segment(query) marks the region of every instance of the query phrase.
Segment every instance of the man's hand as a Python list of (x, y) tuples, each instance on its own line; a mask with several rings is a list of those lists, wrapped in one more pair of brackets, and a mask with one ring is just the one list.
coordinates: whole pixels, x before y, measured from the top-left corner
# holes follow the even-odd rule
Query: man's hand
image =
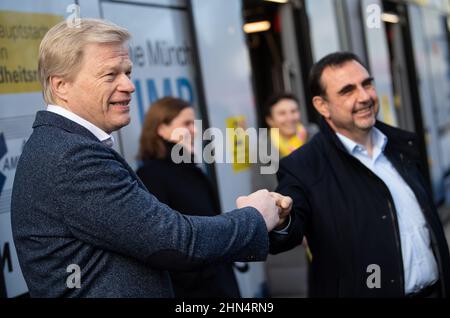
[(259, 211), (264, 219), (268, 232), (272, 231), (279, 223), (281, 209), (277, 205), (277, 200), (276, 196), (272, 195), (268, 190), (259, 190), (247, 196), (241, 196), (237, 198), (236, 202), (237, 208), (249, 207), (253, 207)]
[(280, 210), (279, 216), (280, 218), (279, 222), (275, 228), (275, 230), (280, 230), (284, 228), (287, 225), (286, 222), (290, 213), (292, 209), (293, 201), (289, 196), (284, 196), (278, 193), (274, 192), (270, 192), (270, 195), (274, 198), (275, 198), (277, 206), (281, 209)]

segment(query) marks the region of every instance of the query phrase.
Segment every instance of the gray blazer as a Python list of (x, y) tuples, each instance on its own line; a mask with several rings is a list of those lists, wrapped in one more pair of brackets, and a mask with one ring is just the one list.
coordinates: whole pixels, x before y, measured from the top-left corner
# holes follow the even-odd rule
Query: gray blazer
[[(190, 270), (203, 266), (221, 262), (242, 261), (264, 261), (268, 252), (268, 236), (264, 220), (255, 208), (245, 208), (213, 217), (184, 216), (163, 204), (150, 194), (131, 168), (118, 153), (104, 145), (84, 127), (59, 115), (45, 111), (39, 111), (33, 126), (34, 131), (25, 146), (17, 167), (12, 194), (11, 211), (13, 236), (21, 268), (32, 297), (173, 297), (173, 292), (167, 270)], [(81, 268), (81, 288), (69, 288), (66, 281), (73, 278), (68, 268), (73, 263)]]

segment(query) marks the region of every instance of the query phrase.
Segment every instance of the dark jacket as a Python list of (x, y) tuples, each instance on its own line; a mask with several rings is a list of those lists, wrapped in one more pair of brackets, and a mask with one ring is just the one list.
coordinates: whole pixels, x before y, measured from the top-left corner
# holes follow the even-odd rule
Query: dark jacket
[[(204, 173), (193, 162), (174, 164), (169, 155), (163, 159), (145, 160), (142, 167), (138, 169), (137, 174), (152, 194), (162, 202), (183, 214), (190, 215), (215, 216), (220, 214), (220, 205), (210, 182)], [(170, 272), (176, 298), (177, 297), (191, 298), (196, 297), (241, 297), (231, 263), (211, 266), (194, 271), (184, 272)], [(165, 143), (169, 154), (174, 144)]]
[[(279, 253), (300, 244), (305, 234), (313, 256), (311, 267), (311, 297), (400, 297), (404, 295), (404, 273), (396, 212), (392, 197), (386, 185), (372, 172), (349, 153), (329, 126), (322, 120), (321, 132), (313, 138), (310, 142), (281, 161), (280, 169), (278, 173), (279, 183), (278, 192), (293, 197), (294, 203), (292, 225), (287, 236), (271, 234), (271, 253)], [(414, 134), (377, 122), (376, 126), (389, 138), (384, 153), (414, 192), (421, 206), (431, 234), (432, 247), (438, 263), (442, 292), (448, 296), (450, 284), (450, 264), (448, 247), (441, 223), (422, 174)], [(372, 271), (367, 272), (369, 264), (378, 264), (381, 270), (381, 288), (369, 289), (366, 283)]]
[[(150, 194), (132, 169), (116, 151), (105, 146), (85, 128), (59, 115), (45, 111), (39, 111), (33, 125), (34, 131), (24, 147), (16, 172), (13, 188), (11, 210), (13, 237), (23, 275), (32, 297), (173, 297), (173, 291), (167, 270), (178, 270), (193, 269), (210, 264), (235, 261), (264, 260), (268, 251), (268, 237), (265, 223), (259, 212), (251, 207), (208, 218), (185, 216), (173, 210)], [(66, 272), (73, 263), (81, 268), (81, 288), (71, 288), (66, 283), (77, 272)]]

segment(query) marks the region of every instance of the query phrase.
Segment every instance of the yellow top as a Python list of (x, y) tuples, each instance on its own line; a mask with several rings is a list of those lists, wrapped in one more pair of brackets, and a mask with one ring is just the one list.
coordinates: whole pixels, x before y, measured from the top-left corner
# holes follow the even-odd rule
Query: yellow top
[(285, 138), (278, 133), (278, 134), (272, 129), (270, 130), (271, 140), (274, 146), (279, 149), (280, 157), (284, 157), (288, 155), (298, 148), (302, 146), (306, 143), (307, 139), (307, 132), (303, 125), (299, 124), (297, 126), (297, 130), (296, 134), (289, 138)]

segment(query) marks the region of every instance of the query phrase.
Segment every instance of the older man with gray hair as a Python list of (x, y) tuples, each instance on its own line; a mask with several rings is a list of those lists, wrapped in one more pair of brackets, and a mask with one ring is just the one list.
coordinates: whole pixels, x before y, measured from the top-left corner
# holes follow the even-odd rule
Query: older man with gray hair
[[(35, 297), (167, 297), (174, 296), (167, 270), (187, 270), (220, 262), (264, 260), (268, 252), (268, 232), (283, 223), (290, 210), (291, 202), (290, 198), (263, 190), (237, 200), (237, 210), (214, 217), (191, 217), (182, 215), (161, 203), (149, 192), (126, 162), (112, 147), (114, 141), (111, 133), (130, 123), (130, 107), (131, 95), (135, 89), (130, 77), (132, 66), (126, 45), (131, 35), (125, 29), (105, 21), (82, 18), (80, 27), (73, 28), (62, 22), (51, 28), (42, 41), (39, 54), (39, 75), (48, 109), (37, 113), (32, 134), (25, 146), (18, 165), (13, 189), (11, 210), (13, 234), (21, 267), (31, 295)], [(72, 271), (79, 270), (78, 280), (70, 281)]]

